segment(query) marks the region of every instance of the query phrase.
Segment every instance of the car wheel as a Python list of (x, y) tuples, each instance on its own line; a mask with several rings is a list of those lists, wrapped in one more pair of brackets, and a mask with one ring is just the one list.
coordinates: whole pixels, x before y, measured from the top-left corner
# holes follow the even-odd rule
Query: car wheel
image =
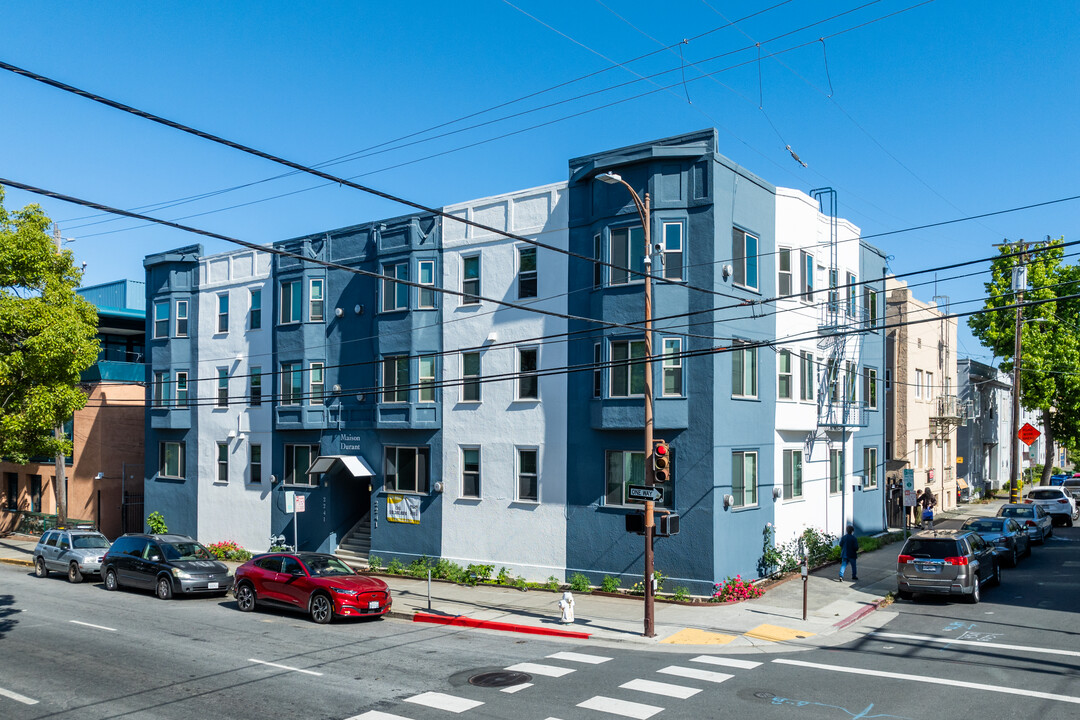
[(156, 594), (159, 599), (168, 600), (172, 598), (173, 594), (173, 589), (171, 580), (166, 575), (158, 578), (156, 585)]
[(333, 616), (333, 608), (332, 603), (329, 597), (323, 594), (315, 594), (310, 601), (310, 612), (313, 622), (320, 624), (326, 624), (330, 622)]
[(995, 586), (999, 586), (1001, 583), (1001, 566), (995, 562), (992, 575), (992, 581)]
[(1074, 525), (1074, 518), (1071, 516), (1069, 516), (1066, 521), (1066, 523), (1065, 523), (1067, 527), (1073, 527)]
[(115, 571), (111, 568), (105, 571), (104, 583), (106, 590), (113, 591), (118, 590), (118, 583)]
[(909, 591), (898, 591), (897, 595), (899, 599), (907, 601), (912, 601), (914, 597), (913, 593)]
[(1053, 523), (1051, 522), (1050, 526), (1047, 531), (1045, 537), (1046, 538), (1054, 537), (1053, 536)]
[(35, 560), (35, 576), (41, 578), (47, 577), (49, 575), (49, 571), (44, 562), (43, 558), (39, 556)]
[(72, 583), (79, 583), (83, 581), (83, 576), (76, 561), (69, 564), (68, 575), (68, 580)]
[(1012, 552), (1010, 563), (1010, 567), (1017, 567), (1019, 560), (1019, 555), (1018, 551), (1014, 545)]
[(976, 575), (972, 592), (968, 597), (968, 601), (972, 604), (978, 604), (981, 599), (980, 584), (978, 576)]
[(237, 588), (236, 595), (236, 599), (239, 610), (246, 612), (250, 612), (254, 610), (256, 605), (256, 595), (254, 590), (250, 584), (244, 583)]

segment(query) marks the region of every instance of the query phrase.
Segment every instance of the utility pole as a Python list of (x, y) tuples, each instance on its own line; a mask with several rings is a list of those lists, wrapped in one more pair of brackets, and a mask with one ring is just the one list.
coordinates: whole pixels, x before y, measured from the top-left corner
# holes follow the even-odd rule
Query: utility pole
[(1010, 466), (1009, 503), (1019, 503), (1018, 483), (1019, 469), (1019, 437), (1021, 374), (1022, 342), (1022, 308), (1024, 292), (1027, 283), (1026, 262), (1027, 243), (1022, 239), (1016, 242), (996, 244), (996, 247), (1016, 247), (1021, 253), (1017, 259), (1017, 265), (1013, 268), (1012, 289), (1016, 299), (1013, 382), (1012, 407), (1012, 430), (1010, 440), (1011, 461)]
[[(66, 459), (63, 452), (58, 450), (55, 456), (54, 465), (54, 497), (56, 501), (56, 520), (57, 526), (67, 525), (67, 511), (68, 500), (67, 495)], [(53, 223), (53, 237), (58, 255), (62, 254), (62, 247), (64, 243), (58, 224)], [(62, 441), (64, 437), (63, 424), (58, 421), (54, 426), (54, 438), (58, 441)]]

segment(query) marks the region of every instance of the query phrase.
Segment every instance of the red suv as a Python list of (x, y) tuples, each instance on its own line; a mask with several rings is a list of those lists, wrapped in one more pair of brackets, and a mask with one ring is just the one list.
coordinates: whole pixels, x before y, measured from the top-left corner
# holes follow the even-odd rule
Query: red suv
[(381, 579), (360, 575), (334, 555), (316, 553), (272, 553), (258, 556), (239, 567), (235, 573), (234, 592), (240, 611), (250, 612), (258, 605), (274, 605), (308, 612), (314, 622), (322, 624), (329, 623), (335, 615), (348, 617), (385, 615), (391, 608), (392, 602), (388, 586)]

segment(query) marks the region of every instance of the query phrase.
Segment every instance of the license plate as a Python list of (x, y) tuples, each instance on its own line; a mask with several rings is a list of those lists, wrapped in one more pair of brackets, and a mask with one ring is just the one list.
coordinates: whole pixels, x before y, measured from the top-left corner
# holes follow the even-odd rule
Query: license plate
[(929, 573), (939, 573), (941, 569), (940, 566), (934, 565), (918, 565), (917, 568), (920, 572)]
[(219, 583), (217, 582), (209, 582), (207, 586), (209, 590), (210, 589), (218, 589), (219, 587)]
[(377, 601), (370, 601), (368, 605), (369, 609), (377, 609), (380, 607), (380, 603)]

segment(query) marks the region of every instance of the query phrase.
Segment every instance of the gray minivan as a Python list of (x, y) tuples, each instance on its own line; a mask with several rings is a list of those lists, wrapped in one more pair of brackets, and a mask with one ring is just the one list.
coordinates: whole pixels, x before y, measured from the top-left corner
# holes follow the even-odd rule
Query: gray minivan
[(172, 534), (160, 535), (128, 534), (116, 539), (102, 561), (102, 574), (106, 589), (111, 591), (123, 586), (152, 589), (160, 599), (170, 599), (175, 594), (227, 594), (231, 587), (233, 578), (229, 575), (227, 565), (216, 560), (206, 548), (190, 537)]

